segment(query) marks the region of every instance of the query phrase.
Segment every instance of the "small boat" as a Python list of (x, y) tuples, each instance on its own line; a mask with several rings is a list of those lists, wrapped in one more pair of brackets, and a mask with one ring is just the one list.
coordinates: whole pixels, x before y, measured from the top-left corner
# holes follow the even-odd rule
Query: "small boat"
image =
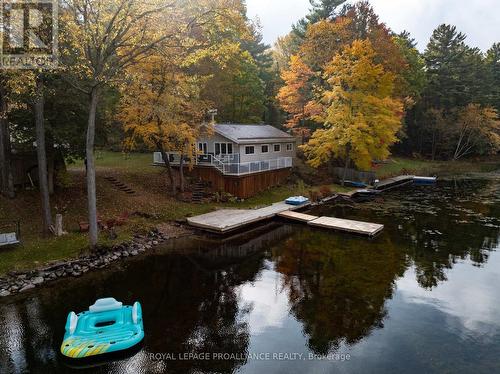
[(89, 310), (76, 314), (73, 311), (68, 314), (65, 330), (66, 330), (61, 347), (61, 353), (65, 356), (74, 359), (81, 359), (130, 349), (138, 345), (144, 339), (144, 333), (142, 315), (142, 309), (140, 303), (136, 302), (131, 306), (126, 306), (119, 302), (113, 298), (103, 298), (97, 300), (94, 304), (89, 307)]
[(285, 201), (286, 204), (293, 205), (297, 206), (302, 205), (308, 202), (309, 200), (309, 199), (303, 196), (292, 196), (294, 197), (290, 197), (287, 199)]
[(437, 177), (424, 177), (414, 176), (413, 179), (413, 183), (416, 185), (432, 185), (436, 183), (437, 181)]
[(362, 182), (359, 182), (346, 180), (345, 182), (344, 180), (344, 184), (345, 186), (361, 188), (366, 188), (367, 186), (368, 185)]

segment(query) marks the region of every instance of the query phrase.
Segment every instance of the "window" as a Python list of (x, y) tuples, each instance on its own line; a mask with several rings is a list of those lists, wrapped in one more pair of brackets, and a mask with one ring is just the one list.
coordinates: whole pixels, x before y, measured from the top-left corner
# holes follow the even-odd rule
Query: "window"
[(281, 152), (281, 144), (274, 144), (273, 149), (274, 147), (274, 152)]
[(208, 152), (208, 143), (204, 142), (199, 142), (198, 145), (198, 151), (202, 153), (203, 154), (207, 154)]
[(215, 147), (215, 154), (218, 155), (222, 154), (225, 155), (229, 154), (233, 154), (233, 144), (231, 143), (221, 143), (218, 142), (214, 143)]
[(255, 147), (253, 146), (246, 146), (245, 149), (245, 154), (254, 154), (255, 152)]
[(261, 148), (261, 153), (268, 153), (269, 151), (269, 146), (267, 145), (262, 145)]
[(292, 151), (293, 149), (293, 143), (287, 143), (286, 146), (286, 151)]

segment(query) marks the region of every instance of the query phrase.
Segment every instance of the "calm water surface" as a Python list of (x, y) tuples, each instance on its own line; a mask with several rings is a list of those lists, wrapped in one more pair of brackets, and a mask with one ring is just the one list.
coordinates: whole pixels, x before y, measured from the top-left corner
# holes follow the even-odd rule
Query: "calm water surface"
[[(68, 310), (85, 310), (96, 298), (111, 296), (130, 304), (139, 299), (143, 306), (146, 335), (144, 346), (134, 357), (83, 370), (88, 372), (119, 373), (233, 372), (238, 373), (443, 373), (500, 373), (500, 175), (489, 178), (443, 182), (436, 187), (412, 188), (395, 191), (369, 202), (321, 207), (314, 212), (382, 223), (386, 226), (384, 232), (374, 240), (287, 224), (272, 224), (238, 238), (225, 240), (184, 238), (169, 244), (153, 255), (134, 259), (110, 269), (77, 279), (63, 280), (32, 294), (0, 302), (0, 373), (54, 373), (75, 371), (63, 364), (58, 354)], [(226, 356), (224, 360), (204, 359), (218, 354)], [(184, 360), (186, 354), (196, 354), (198, 359)]]

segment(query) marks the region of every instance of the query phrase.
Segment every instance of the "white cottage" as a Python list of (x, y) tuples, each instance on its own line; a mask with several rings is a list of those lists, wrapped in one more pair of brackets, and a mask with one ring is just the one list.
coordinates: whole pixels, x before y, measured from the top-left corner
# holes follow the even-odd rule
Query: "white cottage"
[[(291, 135), (272, 126), (266, 125), (224, 124), (215, 124), (212, 136), (205, 135), (200, 137), (197, 142), (198, 155), (193, 173), (203, 179), (211, 182), (215, 190), (222, 190), (241, 197), (247, 197), (269, 187), (280, 183), (289, 175), (296, 152), (296, 139)], [(178, 165), (180, 159), (178, 154), (169, 154), (170, 159), (173, 165)], [(157, 164), (164, 164), (160, 153), (155, 153), (153, 161)], [(241, 186), (249, 184), (255, 184), (253, 188)]]

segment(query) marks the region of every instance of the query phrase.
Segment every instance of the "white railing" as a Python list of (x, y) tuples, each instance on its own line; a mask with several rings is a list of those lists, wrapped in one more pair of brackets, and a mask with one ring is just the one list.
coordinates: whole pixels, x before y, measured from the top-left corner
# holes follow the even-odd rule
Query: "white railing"
[(261, 172), (280, 169), (289, 168), (293, 166), (293, 158), (289, 157), (282, 158), (259, 161), (248, 162), (242, 163), (230, 163), (224, 164), (224, 168), (222, 172), (227, 175), (241, 175)]
[[(206, 155), (202, 155), (198, 157), (196, 164), (199, 165), (205, 165), (214, 167), (226, 175), (242, 175), (267, 171), (293, 167), (293, 157), (288, 157), (258, 161), (246, 162), (243, 163), (231, 161), (234, 160), (239, 160), (239, 157), (228, 155), (220, 156)], [(180, 155), (176, 153), (168, 153), (172, 165), (179, 165), (180, 161)], [(164, 164), (164, 162), (160, 152), (154, 152), (154, 164)]]
[(153, 163), (156, 164), (163, 164), (164, 162), (161, 152), (154, 152), (153, 157)]

